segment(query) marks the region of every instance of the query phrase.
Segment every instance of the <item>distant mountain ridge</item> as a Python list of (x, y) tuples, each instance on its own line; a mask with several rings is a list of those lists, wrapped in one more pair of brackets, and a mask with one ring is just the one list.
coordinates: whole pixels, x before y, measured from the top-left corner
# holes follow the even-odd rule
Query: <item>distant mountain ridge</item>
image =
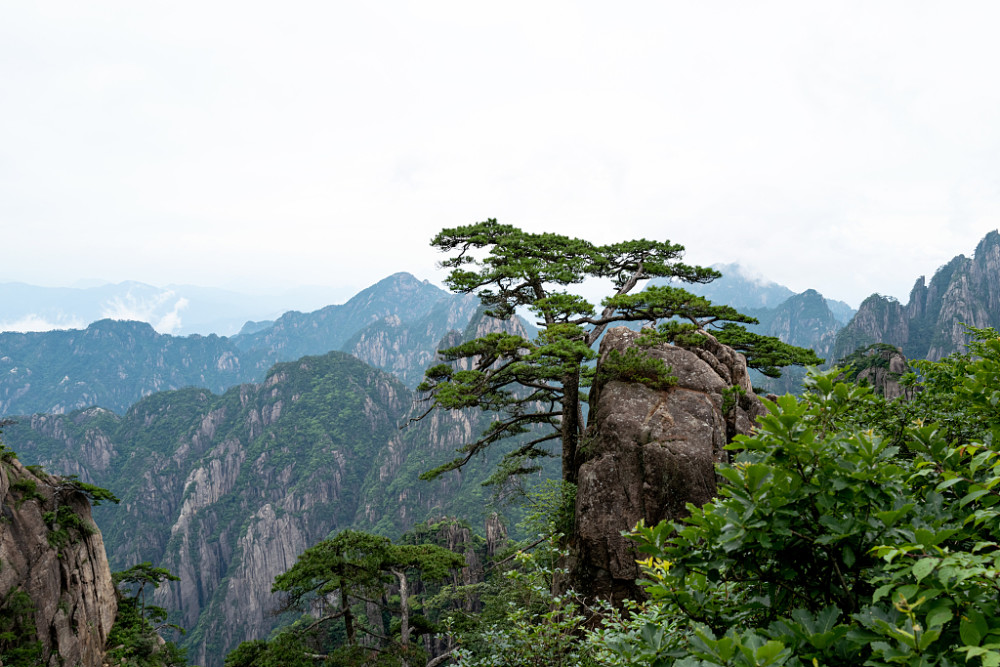
[[(787, 287), (765, 278), (754, 276), (738, 263), (721, 264), (712, 264), (712, 268), (722, 273), (722, 277), (708, 284), (683, 285), (685, 289), (697, 295), (706, 297), (714, 303), (730, 305), (739, 310), (748, 309), (775, 309), (797, 293)], [(828, 308), (838, 322), (847, 323), (855, 311), (846, 302), (824, 298)]]
[[(738, 264), (717, 264), (711, 267), (722, 273), (722, 277), (708, 284), (677, 284), (693, 293), (709, 299), (714, 303), (729, 305), (741, 312), (758, 320), (759, 324), (745, 326), (753, 332), (778, 338), (784, 342), (812, 349), (822, 358), (829, 362), (837, 331), (849, 320), (855, 311), (846, 303), (826, 298), (812, 288), (797, 294), (787, 287), (761, 277), (754, 276)], [(799, 368), (784, 369), (782, 377), (777, 379), (768, 378), (755, 371), (750, 372), (755, 386), (773, 393), (800, 392), (804, 370)]]
[[(437, 341), (451, 329), (465, 327), (479, 303), (473, 295), (454, 295), (405, 273), (396, 273), (366, 289), (342, 305), (329, 306), (311, 313), (289, 312), (259, 331), (227, 338), (214, 335), (179, 337), (156, 333), (150, 325), (138, 322), (101, 320), (81, 330), (28, 333), (0, 333), (0, 415), (68, 412), (96, 405), (120, 413), (140, 399), (155, 392), (197, 385), (218, 393), (241, 383), (259, 381), (273, 363), (345, 348), (350, 341), (350, 352), (376, 366), (399, 370), (408, 363), (432, 358)], [(420, 321), (421, 336), (411, 334), (408, 327), (384, 328), (383, 319), (398, 324)], [(369, 327), (385, 329), (378, 343), (362, 333)], [(420, 378), (410, 372), (406, 378), (414, 387)]]
[(5, 304), (0, 319), (0, 332), (37, 332), (61, 329), (83, 329), (90, 323), (104, 319), (145, 321), (160, 333), (175, 335), (234, 335), (246, 321), (274, 318), (286, 311), (294, 309), (313, 309), (332, 303), (339, 303), (351, 293), (341, 288), (306, 287), (269, 294), (253, 294), (224, 289), (189, 285), (172, 285), (156, 287), (136, 280), (90, 287), (45, 287), (14, 282), (0, 283), (0, 303)]

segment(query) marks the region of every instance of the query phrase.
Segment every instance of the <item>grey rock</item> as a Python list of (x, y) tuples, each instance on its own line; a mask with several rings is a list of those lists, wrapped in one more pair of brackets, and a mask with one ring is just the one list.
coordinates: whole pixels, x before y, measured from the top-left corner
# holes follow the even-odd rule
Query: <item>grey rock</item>
[[(670, 366), (678, 384), (666, 390), (654, 390), (639, 383), (614, 380), (599, 382), (592, 391), (590, 416), (579, 472), (575, 515), (576, 529), (569, 562), (573, 586), (588, 598), (600, 598), (618, 601), (643, 597), (635, 581), (639, 574), (634, 546), (621, 532), (631, 530), (641, 519), (648, 525), (687, 515), (686, 503), (703, 504), (714, 497), (716, 489), (715, 464), (728, 458), (724, 447), (737, 433), (749, 433), (764, 407), (753, 393), (744, 357), (707, 334), (708, 340), (702, 348), (688, 349), (666, 345), (648, 351)], [(613, 349), (622, 352), (634, 345), (639, 333), (623, 328), (610, 329), (601, 344), (599, 365)]]
[[(95, 529), (90, 535), (80, 535), (72, 530), (69, 542), (58, 549), (47, 541), (50, 529), (42, 516), (47, 512), (55, 511), (58, 505), (67, 505), (88, 525), (93, 526), (89, 502), (81, 493), (61, 490), (55, 478), (31, 473), (16, 460), (0, 462), (0, 495), (2, 499), (4, 520), (0, 524), (0, 595), (5, 599), (10, 592), (20, 589), (27, 593), (35, 607), (35, 623), (37, 638), (42, 642), (44, 666), (79, 665), (83, 667), (100, 667), (104, 657), (104, 646), (117, 614), (116, 596), (101, 534)], [(38, 497), (30, 498), (15, 487), (19, 482), (34, 483)]]

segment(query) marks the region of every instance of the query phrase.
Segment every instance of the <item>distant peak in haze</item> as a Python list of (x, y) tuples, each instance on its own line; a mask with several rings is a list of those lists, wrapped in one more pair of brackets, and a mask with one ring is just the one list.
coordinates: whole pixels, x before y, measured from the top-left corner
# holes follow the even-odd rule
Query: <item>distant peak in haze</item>
[(705, 285), (681, 285), (686, 289), (719, 304), (726, 304), (738, 309), (743, 308), (774, 308), (795, 294), (791, 289), (766, 278), (761, 274), (735, 263), (725, 264), (712, 265), (712, 268), (722, 273), (722, 277)]
[[(726, 276), (737, 276), (748, 282), (756, 284), (762, 287), (783, 287), (774, 281), (766, 277), (760, 272), (738, 263), (717, 263), (711, 267)], [(790, 294), (790, 289), (784, 287)]]

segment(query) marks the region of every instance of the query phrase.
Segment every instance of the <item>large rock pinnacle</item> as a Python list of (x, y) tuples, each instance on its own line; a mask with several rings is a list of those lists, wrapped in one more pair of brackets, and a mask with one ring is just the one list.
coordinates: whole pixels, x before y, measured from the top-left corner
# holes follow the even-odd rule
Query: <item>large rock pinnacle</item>
[[(588, 599), (601, 598), (618, 603), (623, 599), (642, 597), (635, 581), (639, 575), (634, 546), (620, 532), (632, 529), (641, 518), (649, 525), (686, 515), (686, 503), (702, 504), (714, 498), (716, 488), (715, 464), (726, 458), (725, 446), (737, 433), (750, 433), (755, 419), (765, 411), (752, 389), (744, 357), (706, 333), (707, 341), (701, 348), (688, 349), (666, 345), (647, 351), (670, 366), (678, 384), (666, 390), (653, 390), (640, 383), (608, 379), (596, 383), (591, 395), (591, 411), (579, 468), (574, 535), (570, 558), (571, 584)], [(599, 365), (613, 349), (622, 352), (634, 345), (639, 333), (623, 328), (609, 330), (601, 343)]]

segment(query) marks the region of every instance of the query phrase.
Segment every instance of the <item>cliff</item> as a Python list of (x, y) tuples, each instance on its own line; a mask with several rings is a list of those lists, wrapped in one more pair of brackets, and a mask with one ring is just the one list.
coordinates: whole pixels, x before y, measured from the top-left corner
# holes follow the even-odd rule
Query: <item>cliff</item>
[(640, 383), (605, 377), (599, 371), (613, 349), (621, 353), (633, 346), (639, 334), (623, 327), (609, 330), (601, 343), (597, 381), (590, 395), (590, 415), (582, 452), (575, 511), (576, 529), (570, 557), (571, 578), (584, 597), (615, 600), (641, 599), (642, 592), (635, 582), (638, 576), (637, 554), (630, 540), (621, 535), (642, 519), (649, 525), (686, 515), (686, 503), (702, 504), (714, 498), (716, 486), (715, 464), (726, 459), (725, 446), (739, 433), (748, 433), (764, 408), (754, 395), (744, 357), (708, 335), (704, 347), (687, 349), (666, 345), (647, 351), (665, 362), (677, 379), (676, 385), (665, 390), (652, 389)]
[(833, 352), (834, 359), (842, 358), (860, 347), (876, 343), (885, 343), (900, 348), (907, 358), (937, 360), (954, 352), (963, 351), (968, 340), (964, 326), (1000, 328), (1000, 233), (992, 231), (981, 240), (971, 258), (959, 255), (937, 270), (929, 282), (922, 276), (915, 282), (905, 306), (894, 299), (875, 294), (866, 299), (855, 316), (837, 336)]
[(842, 326), (829, 307), (826, 299), (815, 290), (810, 289), (790, 297), (773, 310), (764, 329), (761, 333), (778, 338), (784, 342), (794, 345), (813, 349), (820, 357), (827, 358), (832, 348), (837, 332)]
[(864, 348), (861, 348), (844, 358), (843, 365), (848, 369), (839, 377), (867, 386), (871, 386), (876, 394), (892, 400), (902, 397), (911, 398), (913, 389), (900, 385), (900, 378), (910, 370), (907, 360), (899, 349), (884, 343), (877, 343)]
[(34, 659), (35, 664), (48, 666), (77, 665), (84, 667), (100, 667), (104, 656), (105, 641), (112, 627), (117, 609), (116, 597), (101, 535), (94, 526), (87, 497), (55, 478), (25, 468), (4, 449), (0, 470), (0, 497), (2, 501), (2, 521), (0, 531), (0, 612), (4, 628), (17, 638), (12, 641), (0, 640), (0, 664), (17, 654), (22, 661)]

